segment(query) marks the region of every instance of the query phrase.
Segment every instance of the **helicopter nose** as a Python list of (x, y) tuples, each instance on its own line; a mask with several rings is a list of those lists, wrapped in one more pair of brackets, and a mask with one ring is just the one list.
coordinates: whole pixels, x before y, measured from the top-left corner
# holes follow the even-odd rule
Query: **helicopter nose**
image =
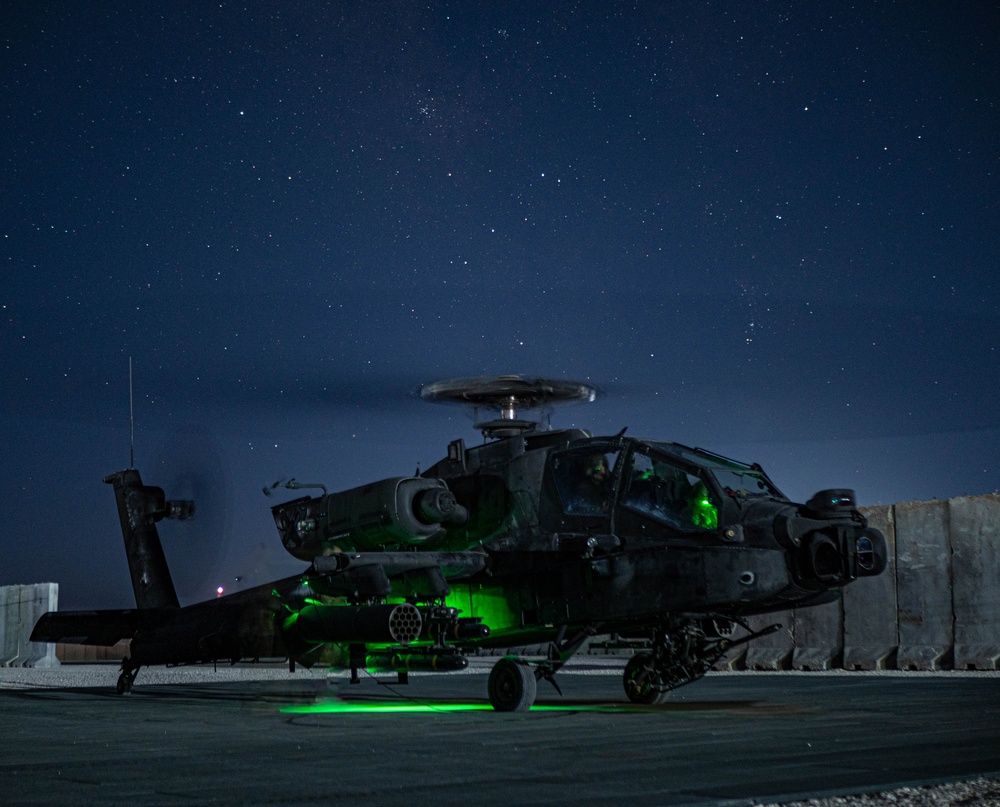
[(879, 530), (869, 526), (853, 506), (853, 498), (847, 490), (828, 490), (817, 494), (806, 505), (785, 509), (777, 514), (774, 523), (776, 537), (790, 551), (796, 577), (803, 583), (828, 587), (841, 586), (856, 578), (879, 575), (887, 567), (887, 553), (885, 537)]
[(804, 578), (818, 582), (827, 587), (839, 586), (859, 577), (879, 575), (887, 566), (887, 555), (885, 538), (879, 530), (869, 527), (859, 530), (839, 524), (831, 525), (802, 535), (798, 554), (800, 572)]

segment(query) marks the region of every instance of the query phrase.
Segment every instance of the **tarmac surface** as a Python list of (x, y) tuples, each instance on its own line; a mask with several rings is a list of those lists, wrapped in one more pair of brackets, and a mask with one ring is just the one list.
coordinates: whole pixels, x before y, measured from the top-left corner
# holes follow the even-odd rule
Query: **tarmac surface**
[(393, 675), (355, 685), (325, 672), (267, 667), (143, 669), (130, 696), (115, 694), (116, 668), (110, 665), (65, 666), (54, 670), (0, 670), (0, 722), (7, 735), (0, 751), (0, 800), (9, 805), (203, 804), (510, 805), (641, 803), (645, 805), (749, 805), (878, 791), (1000, 773), (1000, 678), (994, 674), (716, 673), (679, 690), (663, 705), (639, 708), (626, 702), (619, 677), (623, 661), (581, 660), (557, 675), (563, 694), (540, 681), (537, 705), (529, 713), (502, 714), (491, 711), (486, 696), (486, 659), (477, 659), (471, 670), (458, 674), (411, 674), (408, 686), (398, 686)]

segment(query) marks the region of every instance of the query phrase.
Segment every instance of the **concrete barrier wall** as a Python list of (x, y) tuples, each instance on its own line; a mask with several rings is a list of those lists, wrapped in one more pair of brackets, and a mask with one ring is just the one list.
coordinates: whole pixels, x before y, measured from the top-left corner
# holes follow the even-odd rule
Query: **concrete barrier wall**
[(845, 588), (837, 602), (817, 607), (755, 617), (750, 624), (755, 630), (780, 621), (783, 630), (758, 640), (728, 659), (723, 666), (763, 670), (803, 669), (1000, 670), (1000, 493), (979, 496), (861, 508), (871, 524), (886, 534), (890, 565), (880, 577), (857, 580)]
[(58, 585), (52, 582), (28, 585), (15, 585), (0, 587), (0, 666), (13, 667), (50, 667), (59, 665), (55, 643), (32, 643), (27, 640), (39, 617), (46, 612), (58, 610)]

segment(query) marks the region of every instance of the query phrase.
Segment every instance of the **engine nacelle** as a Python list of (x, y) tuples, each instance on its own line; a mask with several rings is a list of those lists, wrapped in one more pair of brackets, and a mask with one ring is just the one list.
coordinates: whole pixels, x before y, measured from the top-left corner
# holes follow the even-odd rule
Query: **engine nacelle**
[(346, 491), (294, 500), (271, 508), (284, 547), (297, 558), (309, 560), (334, 550), (373, 551), (420, 544), (440, 534), (448, 527), (460, 527), (468, 521), (468, 511), (459, 504), (443, 480), (417, 477), (399, 477), (384, 480)]

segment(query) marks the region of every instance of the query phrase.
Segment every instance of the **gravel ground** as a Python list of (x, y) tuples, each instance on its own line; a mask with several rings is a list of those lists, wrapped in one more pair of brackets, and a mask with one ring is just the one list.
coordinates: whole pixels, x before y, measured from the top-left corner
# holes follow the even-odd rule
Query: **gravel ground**
[[(0, 668), (0, 689), (49, 688), (68, 688), (115, 687), (118, 678), (119, 666), (117, 662), (104, 664), (70, 664), (48, 669)], [(136, 683), (143, 684), (172, 684), (286, 679), (289, 675), (287, 666), (265, 665), (244, 665), (230, 666), (226, 663), (213, 670), (212, 665), (185, 667), (161, 667), (141, 668)], [(326, 670), (312, 672), (300, 667), (296, 674), (305, 677), (325, 678)]]
[[(1000, 807), (1000, 779), (980, 778), (976, 780), (921, 787), (907, 787), (887, 792), (845, 797), (833, 797), (788, 803), (783, 803), (780, 807), (874, 807), (878, 805), (894, 805), (898, 807)], [(779, 807), (776, 803), (765, 807)]]

